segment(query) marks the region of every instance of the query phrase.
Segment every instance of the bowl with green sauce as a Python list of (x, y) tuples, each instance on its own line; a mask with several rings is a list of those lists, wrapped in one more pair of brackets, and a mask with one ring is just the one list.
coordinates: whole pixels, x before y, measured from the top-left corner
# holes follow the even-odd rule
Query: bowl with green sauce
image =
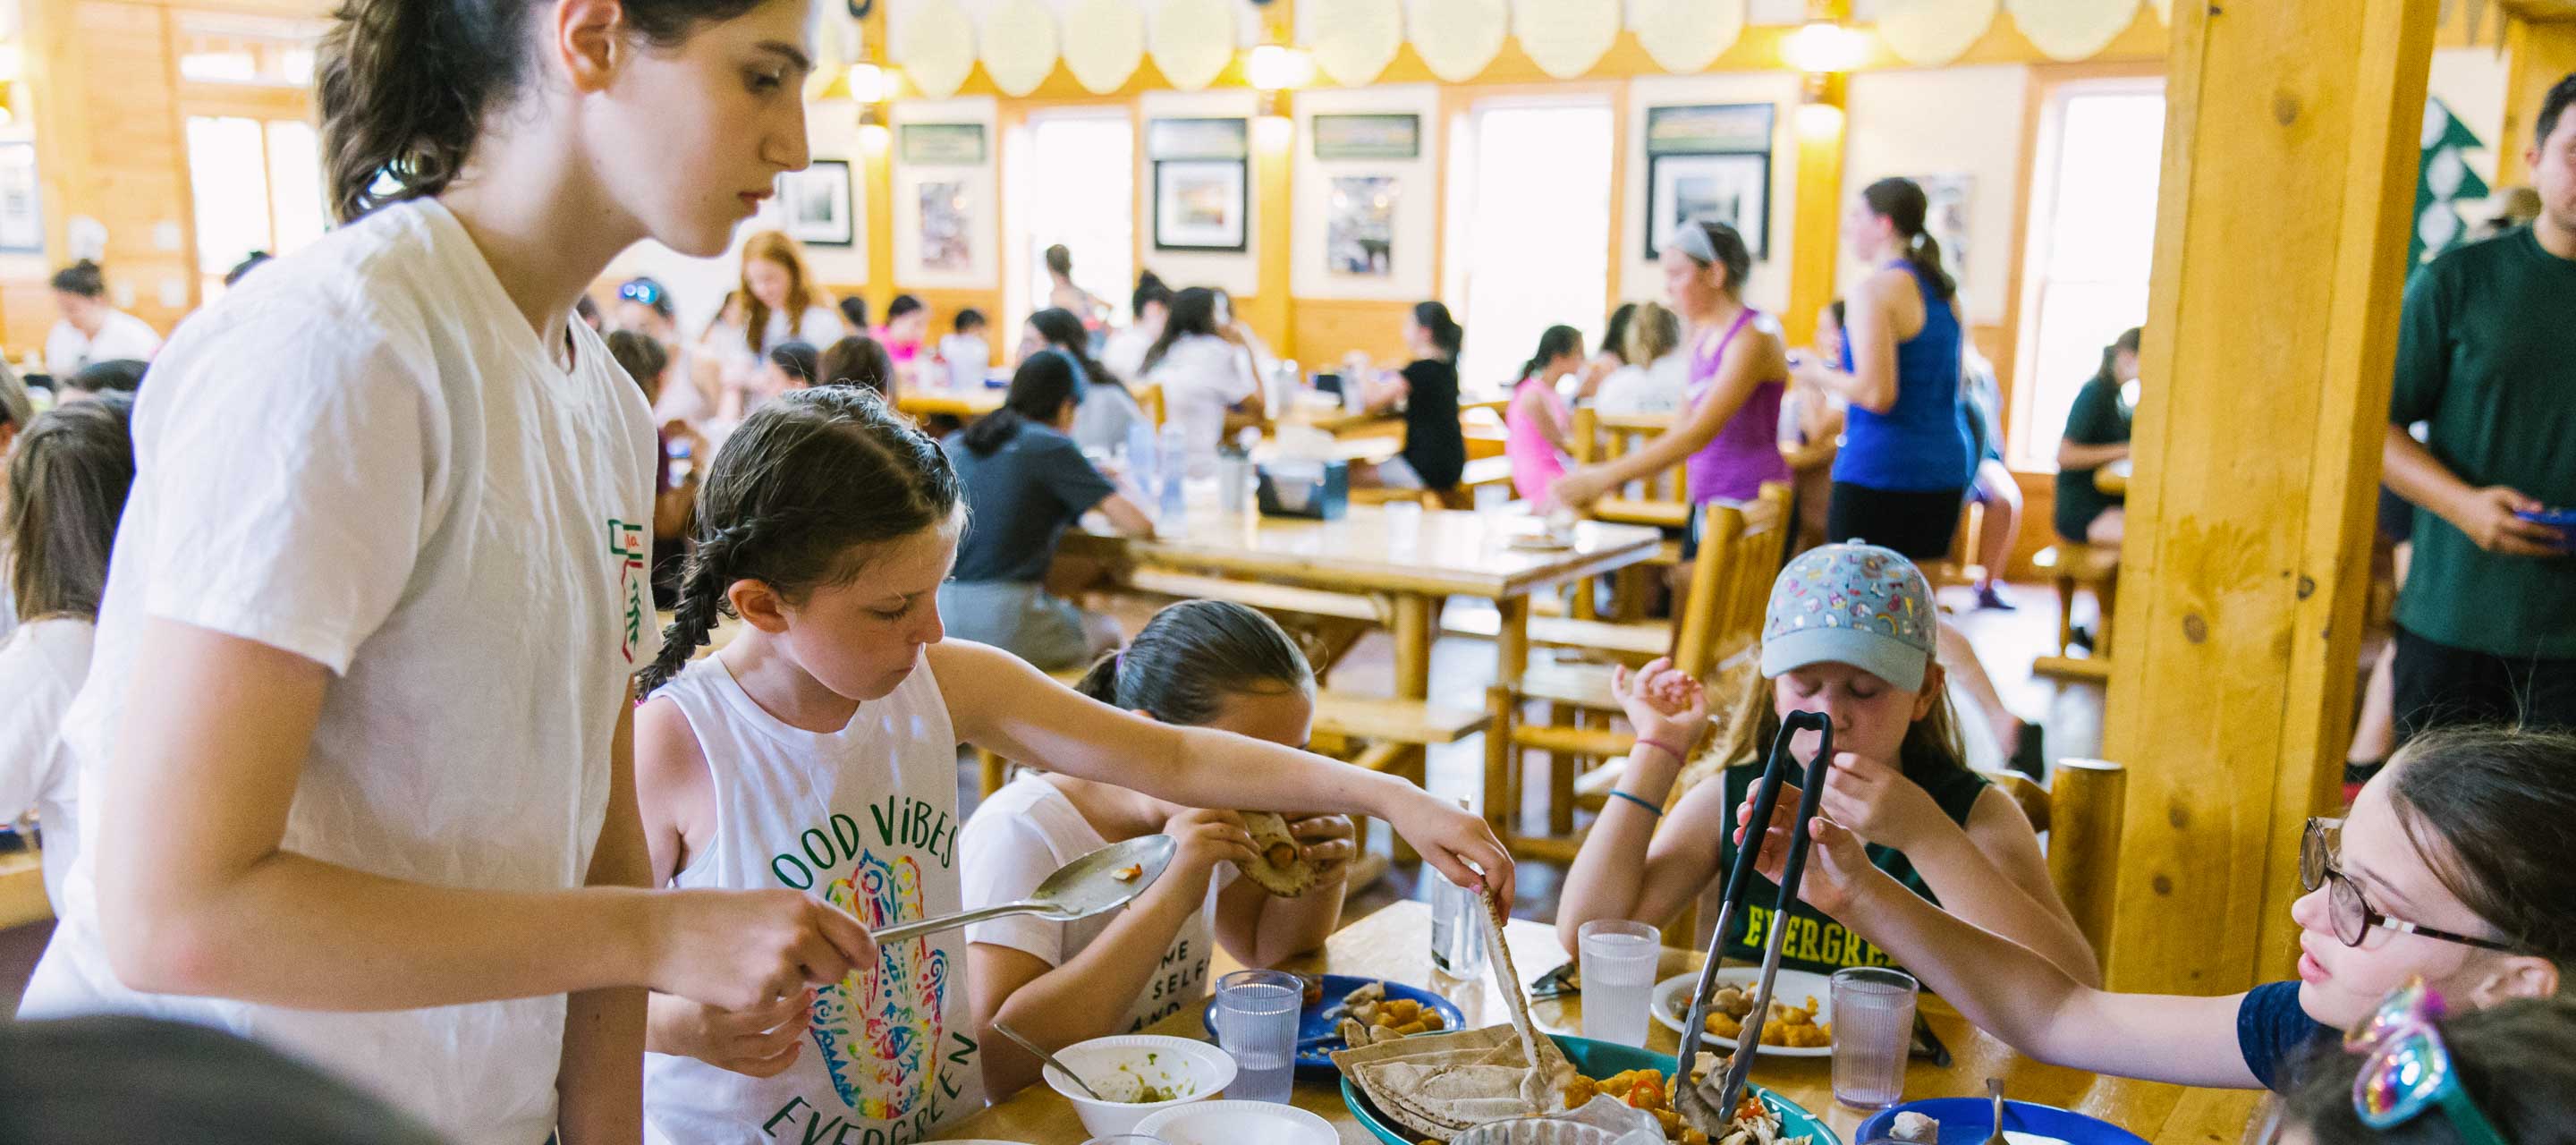
[(1048, 1086), (1073, 1104), (1086, 1131), (1096, 1137), (1130, 1132), (1148, 1116), (1161, 1110), (1217, 1097), (1235, 1079), (1236, 1063), (1223, 1050), (1209, 1043), (1174, 1037), (1151, 1035), (1117, 1035), (1076, 1043), (1056, 1052), (1055, 1057), (1108, 1100), (1095, 1100), (1053, 1067), (1045, 1067), (1042, 1074)]

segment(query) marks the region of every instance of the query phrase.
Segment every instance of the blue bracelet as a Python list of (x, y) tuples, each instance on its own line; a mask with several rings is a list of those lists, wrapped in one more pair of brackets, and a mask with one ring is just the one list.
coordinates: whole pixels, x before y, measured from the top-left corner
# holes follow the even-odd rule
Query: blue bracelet
[(1651, 814), (1659, 819), (1664, 810), (1658, 805), (1632, 793), (1615, 789), (1610, 793), (1613, 798), (1625, 799), (1645, 809)]

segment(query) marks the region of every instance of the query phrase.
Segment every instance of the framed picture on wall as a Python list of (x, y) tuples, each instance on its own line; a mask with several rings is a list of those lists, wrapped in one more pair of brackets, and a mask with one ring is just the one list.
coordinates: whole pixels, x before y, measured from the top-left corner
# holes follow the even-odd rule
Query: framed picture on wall
[(1685, 220), (1710, 219), (1732, 225), (1744, 238), (1756, 260), (1767, 258), (1770, 216), (1769, 194), (1775, 109), (1771, 103), (1653, 107), (1647, 113), (1648, 198), (1644, 244), (1647, 259), (1659, 258), (1661, 241)]
[(1328, 269), (1336, 275), (1358, 277), (1391, 277), (1393, 269), (1394, 212), (1399, 194), (1398, 180), (1391, 176), (1338, 176), (1333, 178), (1328, 210), (1326, 256)]
[(973, 267), (970, 222), (965, 183), (955, 181), (924, 181), (917, 186), (920, 215), (919, 245), (921, 266), (924, 270), (961, 273), (971, 271)]
[(850, 164), (844, 160), (815, 159), (806, 170), (786, 172), (779, 176), (777, 188), (785, 219), (785, 231), (807, 245), (847, 247), (853, 245), (855, 228)]
[(1154, 245), (1157, 250), (1243, 251), (1247, 249), (1248, 181), (1244, 159), (1178, 159), (1153, 162), (1155, 188)]
[(984, 163), (987, 155), (984, 125), (980, 123), (908, 123), (900, 126), (900, 154), (903, 163), (909, 166), (975, 166)]
[(1420, 116), (1407, 113), (1403, 114), (1318, 114), (1311, 117), (1312, 152), (1317, 160), (1418, 159), (1420, 152)]
[(35, 146), (31, 141), (0, 143), (0, 252), (43, 253), (44, 233), (40, 204), (41, 198)]

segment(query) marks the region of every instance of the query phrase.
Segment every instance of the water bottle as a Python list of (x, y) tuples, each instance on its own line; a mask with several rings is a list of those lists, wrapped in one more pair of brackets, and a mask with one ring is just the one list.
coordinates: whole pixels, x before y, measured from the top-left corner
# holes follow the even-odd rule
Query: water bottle
[(1130, 422), (1127, 429), (1126, 456), (1129, 463), (1128, 475), (1140, 495), (1159, 492), (1156, 441), (1152, 424), (1141, 419)]
[(1486, 912), (1480, 894), (1474, 890), (1458, 886), (1435, 872), (1430, 877), (1433, 914), (1431, 929), (1431, 959), (1436, 969), (1454, 978), (1478, 978), (1484, 973), (1485, 949), (1482, 934)]
[(1188, 456), (1186, 432), (1177, 423), (1164, 426), (1161, 443), (1162, 461), (1160, 474), (1158, 530), (1168, 535), (1178, 535), (1186, 518), (1185, 480), (1193, 460)]

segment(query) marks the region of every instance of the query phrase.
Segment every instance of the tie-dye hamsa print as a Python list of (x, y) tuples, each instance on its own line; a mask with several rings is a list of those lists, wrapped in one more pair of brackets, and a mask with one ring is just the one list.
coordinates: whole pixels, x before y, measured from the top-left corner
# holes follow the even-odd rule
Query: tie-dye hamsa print
[[(943, 1038), (948, 971), (947, 954), (927, 936), (883, 947), (874, 974), (857, 974), (817, 991), (811, 1029), (837, 1095), (862, 1117), (875, 1120), (902, 1119), (925, 1107), (937, 1089), (936, 1051)], [(890, 864), (871, 851), (862, 851), (850, 876), (826, 886), (826, 900), (848, 909), (873, 931), (925, 916), (919, 861), (906, 854)]]

